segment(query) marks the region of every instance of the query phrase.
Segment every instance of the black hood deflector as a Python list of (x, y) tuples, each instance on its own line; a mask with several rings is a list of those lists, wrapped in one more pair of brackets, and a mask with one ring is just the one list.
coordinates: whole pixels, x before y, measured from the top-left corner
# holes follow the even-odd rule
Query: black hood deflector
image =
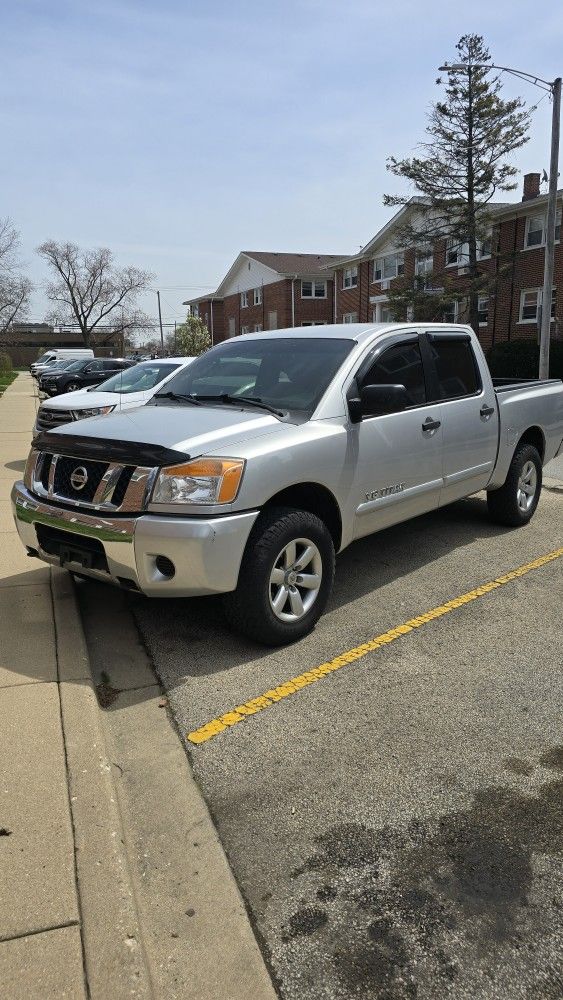
[(134, 442), (85, 436), (76, 434), (68, 434), (44, 432), (33, 438), (32, 447), (40, 451), (61, 454), (71, 457), (110, 462), (118, 462), (128, 465), (158, 467), (186, 462), (191, 457), (182, 452), (169, 449), (157, 444)]

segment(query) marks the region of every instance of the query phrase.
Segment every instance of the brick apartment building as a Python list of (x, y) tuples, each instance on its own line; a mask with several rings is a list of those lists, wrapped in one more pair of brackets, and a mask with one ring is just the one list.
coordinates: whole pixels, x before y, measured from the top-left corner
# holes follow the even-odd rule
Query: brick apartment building
[[(523, 197), (520, 202), (489, 205), (493, 220), (491, 231), (478, 250), (479, 270), (488, 276), (489, 292), (479, 298), (479, 338), (486, 350), (495, 343), (515, 339), (538, 338), (543, 280), (547, 195), (540, 195), (540, 174), (527, 174), (524, 179)], [(385, 322), (392, 318), (387, 294), (393, 281), (400, 281), (412, 286), (416, 276), (427, 277), (432, 289), (443, 288), (445, 280), (462, 295), (466, 286), (467, 250), (463, 247), (449, 247), (442, 241), (435, 244), (432, 257), (417, 258), (415, 250), (399, 247), (398, 233), (411, 216), (422, 209), (423, 200), (415, 197), (394, 216), (358, 254), (345, 258), (325, 269), (335, 281), (333, 322)], [(552, 318), (552, 337), (559, 340), (563, 334), (563, 252), (559, 240), (563, 191), (558, 191), (558, 202)], [(463, 303), (456, 302), (444, 319), (465, 322)]]
[(251, 332), (334, 322), (334, 279), (329, 267), (342, 259), (341, 255), (327, 255), (244, 251), (240, 253), (215, 292), (209, 295), (188, 300), (182, 304), (189, 306), (191, 313), (200, 317), (209, 329), (214, 345), (234, 336)]

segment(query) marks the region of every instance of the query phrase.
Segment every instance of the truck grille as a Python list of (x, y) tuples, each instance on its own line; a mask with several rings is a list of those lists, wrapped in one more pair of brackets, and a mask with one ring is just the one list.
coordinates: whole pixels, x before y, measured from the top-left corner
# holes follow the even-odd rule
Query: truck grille
[(120, 463), (79, 458), (46, 452), (34, 451), (35, 461), (29, 485), (33, 492), (40, 497), (46, 497), (76, 507), (100, 511), (136, 513), (142, 511), (145, 507), (157, 469)]
[[(102, 463), (94, 461), (83, 461), (68, 457), (60, 456), (57, 461), (54, 475), (53, 492), (58, 496), (84, 502), (93, 502), (97, 490), (110, 463)], [(73, 486), (73, 474), (79, 471), (81, 481), (85, 479), (85, 485)]]
[(50, 409), (46, 407), (40, 407), (37, 416), (36, 424), (37, 430), (44, 431), (49, 430), (57, 426), (71, 422), (74, 418), (71, 410), (60, 410)]

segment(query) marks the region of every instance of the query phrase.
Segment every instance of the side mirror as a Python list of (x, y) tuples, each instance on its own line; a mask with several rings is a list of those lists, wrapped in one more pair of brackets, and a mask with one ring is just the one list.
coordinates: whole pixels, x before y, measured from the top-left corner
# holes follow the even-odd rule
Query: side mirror
[(381, 415), (405, 410), (410, 402), (408, 394), (404, 385), (398, 384), (387, 385), (383, 384), (373, 384), (362, 387), (359, 396), (362, 416), (370, 416)]

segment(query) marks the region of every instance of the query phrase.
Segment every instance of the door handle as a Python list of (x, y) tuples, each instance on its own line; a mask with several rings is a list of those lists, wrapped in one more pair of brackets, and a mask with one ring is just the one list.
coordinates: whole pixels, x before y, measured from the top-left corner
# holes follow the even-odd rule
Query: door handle
[(493, 407), (487, 406), (489, 405), (485, 404), (480, 408), (480, 415), (483, 417), (488, 417), (492, 415), (495, 411)]
[(430, 432), (438, 429), (441, 425), (441, 421), (434, 420), (429, 416), (423, 424), (422, 423), (422, 428), (423, 432)]

